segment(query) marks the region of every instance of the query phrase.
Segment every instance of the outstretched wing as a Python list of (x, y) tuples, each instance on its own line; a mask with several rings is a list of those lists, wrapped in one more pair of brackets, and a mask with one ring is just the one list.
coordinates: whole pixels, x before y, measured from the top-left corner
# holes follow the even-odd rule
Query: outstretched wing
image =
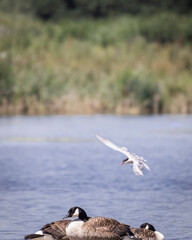
[(143, 167), (144, 167), (149, 170), (150, 170), (149, 166), (145, 163), (146, 161), (143, 157), (139, 156), (135, 155), (137, 154), (131, 153), (130, 154), (130, 158), (129, 156), (130, 160), (134, 161), (133, 162), (133, 170), (136, 175), (143, 175), (142, 171)]
[(95, 136), (104, 144), (112, 149), (120, 152), (124, 154), (128, 157), (129, 157), (129, 153), (130, 154), (127, 149), (128, 148), (123, 147), (119, 147), (113, 143), (111, 141), (101, 137), (97, 135)]
[(135, 174), (136, 175), (143, 175), (142, 168), (143, 170), (143, 166), (139, 165), (137, 162), (133, 162), (133, 171)]

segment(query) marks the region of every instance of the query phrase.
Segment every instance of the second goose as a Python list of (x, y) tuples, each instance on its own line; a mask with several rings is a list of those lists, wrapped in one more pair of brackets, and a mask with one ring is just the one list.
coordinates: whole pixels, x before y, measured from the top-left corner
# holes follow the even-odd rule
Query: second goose
[(165, 240), (164, 235), (161, 233), (157, 231), (156, 230), (154, 226), (148, 223), (144, 223), (139, 227), (141, 228), (131, 228), (131, 230), (138, 239), (145, 240)]

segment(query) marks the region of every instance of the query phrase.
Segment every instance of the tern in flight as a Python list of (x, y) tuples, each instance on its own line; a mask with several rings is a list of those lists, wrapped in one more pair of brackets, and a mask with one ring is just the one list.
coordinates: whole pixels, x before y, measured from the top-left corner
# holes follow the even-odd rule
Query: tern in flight
[(143, 170), (143, 166), (144, 167), (149, 170), (150, 170), (149, 166), (145, 163), (147, 161), (144, 158), (133, 153), (130, 153), (127, 148), (123, 147), (119, 147), (117, 146), (113, 143), (112, 142), (97, 135), (96, 136), (101, 142), (114, 150), (118, 151), (126, 155), (127, 157), (127, 158), (123, 160), (121, 166), (126, 163), (128, 164), (133, 163), (133, 171), (135, 174), (136, 175), (143, 175), (142, 168)]

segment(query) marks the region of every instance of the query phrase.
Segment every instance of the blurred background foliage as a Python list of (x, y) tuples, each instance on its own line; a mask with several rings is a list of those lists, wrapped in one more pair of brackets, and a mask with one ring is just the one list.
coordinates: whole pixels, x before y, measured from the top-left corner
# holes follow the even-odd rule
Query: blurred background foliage
[(164, 113), (192, 113), (192, 2), (188, 0), (121, 0), (117, 1), (113, 0), (31, 0), (0, 0), (0, 114), (72, 114), (115, 113), (119, 114)]

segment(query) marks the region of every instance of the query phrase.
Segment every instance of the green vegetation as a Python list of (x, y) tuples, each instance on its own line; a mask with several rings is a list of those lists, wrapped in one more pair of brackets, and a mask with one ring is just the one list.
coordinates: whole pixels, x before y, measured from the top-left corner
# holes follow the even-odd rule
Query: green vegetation
[(61, 19), (56, 22), (43, 22), (31, 16), (1, 12), (0, 17), (0, 114), (52, 114), (65, 113), (69, 114), (80, 113), (109, 113), (128, 114), (151, 113), (192, 113), (192, 49), (191, 45), (192, 37), (192, 17), (179, 15), (175, 13), (166, 12), (148, 16), (140, 15), (128, 15), (96, 19), (74, 18)]

